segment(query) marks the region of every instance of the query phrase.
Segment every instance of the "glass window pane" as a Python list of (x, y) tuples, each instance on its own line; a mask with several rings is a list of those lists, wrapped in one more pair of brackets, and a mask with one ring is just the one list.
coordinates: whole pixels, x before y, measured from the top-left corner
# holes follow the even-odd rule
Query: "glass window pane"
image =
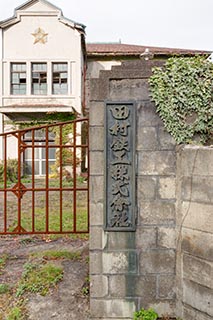
[(26, 148), (25, 150), (24, 157), (25, 155), (25, 160), (30, 159), (32, 159), (32, 148)]
[(55, 159), (55, 155), (56, 149), (54, 148), (49, 148), (49, 153), (48, 151), (49, 156), (48, 154), (49, 158), (50, 159)]
[(36, 72), (34, 72), (33, 75), (34, 80), (36, 78), (40, 79), (39, 78), (40, 74)]
[(17, 83), (15, 84), (19, 83), (19, 75), (17, 73), (13, 73), (12, 76), (12, 83), (14, 84)]
[(67, 78), (67, 73), (61, 73), (61, 78)]
[(12, 64), (11, 67), (12, 72), (17, 71), (17, 65), (16, 64)]
[[(32, 161), (25, 161), (25, 167), (24, 169), (26, 174), (30, 174), (28, 175), (32, 174)], [(34, 173), (35, 175), (39, 175), (39, 163), (38, 161), (34, 161), (34, 167), (35, 171)]]
[(34, 91), (39, 89), (39, 84), (37, 83), (33, 83), (33, 89)]
[(60, 94), (60, 85), (58, 84), (53, 84), (53, 93), (56, 94)]
[(26, 94), (26, 85), (20, 85), (20, 94)]

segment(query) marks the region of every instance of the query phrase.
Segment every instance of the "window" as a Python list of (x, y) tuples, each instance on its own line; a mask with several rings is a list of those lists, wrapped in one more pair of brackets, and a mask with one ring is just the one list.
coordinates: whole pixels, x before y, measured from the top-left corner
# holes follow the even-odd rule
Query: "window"
[(47, 93), (47, 64), (45, 63), (32, 63), (32, 94), (37, 95), (46, 95)]
[[(46, 133), (41, 129), (39, 129), (34, 131), (34, 142), (32, 139), (32, 131), (28, 131), (24, 136), (24, 141), (26, 145), (26, 147), (24, 151), (24, 168), (25, 174), (30, 175), (32, 174), (32, 166), (34, 161), (34, 166), (35, 174), (40, 176), (46, 174)], [(49, 141), (48, 142), (48, 169), (50, 174), (51, 172), (51, 165), (55, 165), (56, 154), (55, 141), (55, 137), (54, 133), (50, 132), (48, 132)], [(32, 144), (34, 148), (34, 154), (33, 151)]]
[(26, 94), (26, 63), (12, 63), (11, 66), (11, 94), (16, 95), (22, 95)]
[(60, 95), (67, 94), (68, 92), (68, 68), (67, 63), (53, 63), (52, 66), (52, 93), (56, 95)]

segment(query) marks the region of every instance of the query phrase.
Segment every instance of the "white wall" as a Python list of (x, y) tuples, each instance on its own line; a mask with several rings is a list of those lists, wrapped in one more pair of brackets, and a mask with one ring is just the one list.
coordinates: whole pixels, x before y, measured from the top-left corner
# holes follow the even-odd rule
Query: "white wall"
[[(75, 27), (73, 22), (63, 17), (60, 9), (41, 0), (30, 5), (28, 4), (21, 7), (15, 13), (14, 17), (1, 24), (0, 35), (0, 112), (9, 108), (15, 112), (23, 112), (25, 105), (25, 112), (40, 112), (57, 111), (68, 112), (73, 110), (72, 108), (81, 113), (82, 104), (83, 68), (84, 62), (81, 44), (81, 34)], [(48, 90), (47, 95), (32, 95), (31, 90), (31, 62), (43, 62), (47, 63), (47, 80)], [(25, 95), (11, 95), (10, 90), (11, 82), (10, 78), (11, 66), (13, 62), (24, 62), (27, 66), (27, 91)], [(68, 93), (65, 95), (52, 95), (52, 62), (68, 62)], [(47, 40), (43, 43), (39, 42), (35, 43), (35, 34), (39, 28), (45, 32)], [(8, 126), (4, 128), (3, 120), (7, 117), (0, 113), (0, 132), (11, 130)], [(0, 138), (0, 160), (2, 157), (2, 143)], [(59, 106), (62, 106), (59, 111)]]
[[(41, 1), (29, 7), (17, 11), (17, 17), (20, 21), (9, 26), (3, 29), (3, 45), (2, 52), (4, 79), (4, 89), (2, 93), (2, 101), (1, 106), (5, 106), (17, 104), (27, 104), (31, 105), (40, 104), (49, 104), (68, 105), (74, 107), (79, 113), (81, 112), (82, 90), (82, 60), (81, 35), (79, 31), (74, 28), (72, 23), (60, 16), (61, 12), (60, 9), (45, 4)], [(31, 77), (31, 62), (46, 62), (48, 66), (48, 75), (49, 87), (48, 96), (35, 96), (31, 95), (30, 81), (28, 83), (27, 94), (22, 96), (18, 96), (10, 95), (10, 62), (27, 62), (27, 75), (29, 80)], [(51, 95), (51, 62), (68, 62), (69, 77), (68, 82), (68, 94), (63, 96)], [(45, 43), (34, 43), (35, 39), (34, 33), (40, 28), (47, 34)]]

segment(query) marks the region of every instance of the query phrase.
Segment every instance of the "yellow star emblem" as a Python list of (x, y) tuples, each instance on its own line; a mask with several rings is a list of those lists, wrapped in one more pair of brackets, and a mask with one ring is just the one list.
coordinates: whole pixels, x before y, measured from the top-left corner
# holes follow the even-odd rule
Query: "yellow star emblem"
[(45, 44), (47, 41), (47, 37), (48, 33), (45, 33), (45, 31), (39, 27), (36, 31), (35, 29), (35, 32), (31, 34), (35, 37), (34, 42), (34, 44), (39, 43)]

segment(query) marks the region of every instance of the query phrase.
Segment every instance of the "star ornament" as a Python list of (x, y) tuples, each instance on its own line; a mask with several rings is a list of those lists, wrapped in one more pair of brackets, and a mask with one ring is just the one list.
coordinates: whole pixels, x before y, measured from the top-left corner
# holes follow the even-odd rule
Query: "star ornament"
[(31, 34), (35, 37), (34, 42), (34, 44), (39, 43), (45, 44), (47, 41), (47, 39), (48, 33), (45, 33), (45, 32), (42, 28), (38, 27), (40, 28), (36, 29), (34, 33)]

